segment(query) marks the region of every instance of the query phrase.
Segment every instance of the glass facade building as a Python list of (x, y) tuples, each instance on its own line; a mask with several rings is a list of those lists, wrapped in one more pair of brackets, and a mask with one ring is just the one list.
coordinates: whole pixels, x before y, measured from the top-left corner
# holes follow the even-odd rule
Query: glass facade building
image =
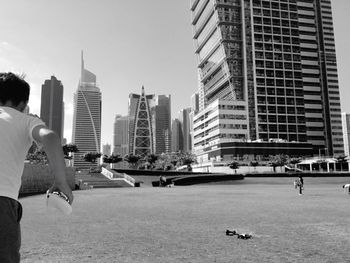
[(315, 154), (327, 148), (327, 155), (338, 155), (344, 152), (343, 146), (340, 103), (331, 7), (331, 0), (191, 0), (193, 35), (198, 62), (199, 78), (199, 100), (200, 110), (204, 110), (210, 104), (219, 99), (239, 102), (246, 110), (248, 126), (245, 140), (257, 140), (266, 141), (277, 139), (292, 142), (307, 142), (313, 145)]
[(83, 54), (82, 53), (81, 70), (81, 78), (76, 92), (74, 95), (74, 105), (73, 126), (72, 143), (77, 145), (79, 152), (74, 154), (73, 165), (77, 168), (85, 168), (97, 165), (97, 162), (93, 164), (83, 161), (83, 155), (88, 152), (100, 152), (101, 146), (101, 94), (100, 90), (97, 86), (96, 80), (96, 76), (92, 73), (84, 68)]
[(154, 125), (153, 126), (155, 130), (153, 134), (154, 139), (153, 137), (155, 153), (156, 154), (168, 153), (171, 152), (171, 96), (159, 95), (155, 97), (155, 105), (153, 113), (153, 121)]
[(41, 102), (40, 117), (45, 123), (49, 128), (56, 132), (59, 137), (63, 140), (64, 120), (64, 113), (63, 90), (63, 86), (60, 80), (58, 80), (55, 76), (51, 76), (51, 79), (45, 81), (42, 86), (41, 93)]

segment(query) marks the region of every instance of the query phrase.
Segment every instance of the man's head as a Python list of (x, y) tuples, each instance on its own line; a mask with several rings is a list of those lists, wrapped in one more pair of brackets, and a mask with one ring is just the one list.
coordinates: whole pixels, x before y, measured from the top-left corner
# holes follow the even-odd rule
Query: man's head
[(1, 105), (6, 106), (13, 107), (21, 111), (23, 111), (26, 106), (29, 99), (30, 87), (28, 83), (21, 77), (15, 74), (10, 72), (6, 73), (0, 73), (0, 101)]

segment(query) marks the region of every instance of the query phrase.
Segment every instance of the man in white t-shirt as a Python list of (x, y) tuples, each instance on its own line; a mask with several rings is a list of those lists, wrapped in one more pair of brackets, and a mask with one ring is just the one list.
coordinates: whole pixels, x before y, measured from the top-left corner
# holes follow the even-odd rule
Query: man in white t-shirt
[(63, 192), (69, 199), (70, 205), (73, 200), (72, 192), (66, 180), (65, 169), (65, 165), (61, 143), (59, 137), (51, 130), (37, 117), (29, 115), (23, 113), (29, 98), (30, 88), (27, 82), (20, 77), (12, 73), (0, 73), (0, 212), (0, 263), (20, 262), (20, 255), (19, 253), (21, 241), (20, 228), (20, 222), (22, 215), (22, 209), (21, 205), (18, 201), (18, 197), (24, 165), (24, 161), (27, 153), (33, 141), (42, 145), (47, 155), (50, 167), (54, 176), (53, 186), (49, 190), (50, 192), (57, 191)]

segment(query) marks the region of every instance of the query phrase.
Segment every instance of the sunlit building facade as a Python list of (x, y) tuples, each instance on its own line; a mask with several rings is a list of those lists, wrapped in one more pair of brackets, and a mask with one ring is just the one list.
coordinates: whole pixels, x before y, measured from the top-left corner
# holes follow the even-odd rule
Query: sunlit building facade
[(74, 95), (74, 107), (73, 126), (72, 143), (77, 145), (79, 152), (74, 154), (73, 165), (77, 168), (85, 168), (98, 165), (94, 163), (84, 162), (83, 155), (88, 152), (101, 152), (101, 107), (102, 103), (100, 90), (97, 85), (96, 80), (96, 76), (91, 72), (85, 69), (84, 64), (83, 55), (82, 53), (81, 64), (81, 76), (77, 91)]
[(155, 104), (152, 118), (154, 131), (153, 134), (153, 138), (155, 154), (167, 153), (171, 152), (171, 96), (161, 95), (157, 95), (159, 96), (155, 96)]
[(116, 114), (114, 123), (113, 144), (113, 153), (121, 155), (122, 157), (128, 154), (129, 152), (128, 136), (129, 126), (129, 118), (126, 116), (117, 115)]
[(342, 122), (343, 132), (344, 150), (344, 154), (349, 157), (350, 153), (350, 147), (349, 149), (350, 143), (350, 113), (343, 112), (342, 115)]
[(312, 143), (316, 155), (321, 150), (330, 155), (337, 155), (343, 153), (343, 145), (338, 80), (330, 0), (191, 0), (193, 35), (198, 62), (199, 78), (199, 103), (201, 112), (217, 100), (238, 101), (240, 106), (244, 107), (247, 118), (247, 130), (245, 140), (263, 141), (280, 140), (291, 142), (303, 142)]

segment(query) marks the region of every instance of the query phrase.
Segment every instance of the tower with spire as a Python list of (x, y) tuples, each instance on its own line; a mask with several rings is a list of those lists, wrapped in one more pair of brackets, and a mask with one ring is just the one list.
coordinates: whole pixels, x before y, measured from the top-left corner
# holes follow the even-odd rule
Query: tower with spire
[(79, 150), (79, 152), (74, 155), (73, 165), (77, 168), (86, 168), (97, 165), (97, 163), (93, 164), (83, 161), (83, 155), (88, 152), (100, 152), (101, 142), (101, 107), (102, 103), (100, 90), (97, 85), (96, 80), (96, 75), (86, 69), (85, 70), (83, 52), (82, 50), (81, 55), (81, 74), (77, 90), (74, 96), (74, 107), (73, 126), (72, 143), (76, 144)]
[(135, 155), (139, 155), (143, 157), (149, 154), (154, 153), (153, 132), (152, 123), (152, 110), (154, 107), (154, 99), (155, 95), (146, 95), (145, 92), (144, 86), (142, 86), (141, 95), (133, 93), (129, 95), (128, 111), (129, 121), (129, 152)]

